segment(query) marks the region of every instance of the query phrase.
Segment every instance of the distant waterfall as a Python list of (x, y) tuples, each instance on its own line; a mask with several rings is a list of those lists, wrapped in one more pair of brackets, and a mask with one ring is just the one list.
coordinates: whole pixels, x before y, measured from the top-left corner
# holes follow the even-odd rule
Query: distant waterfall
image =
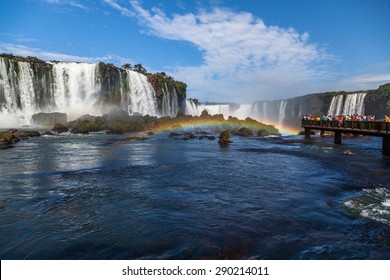
[(201, 114), (198, 112), (198, 108), (196, 104), (195, 104), (193, 100), (189, 99), (187, 99), (186, 102), (186, 109), (185, 107), (186, 111), (185, 110), (187, 116), (188, 115), (197, 116)]
[(241, 119), (251, 118), (264, 123), (274, 124), (282, 128), (284, 120), (286, 116), (286, 111), (288, 100), (270, 101), (261, 101), (250, 104), (201, 104), (197, 106), (193, 102), (192, 100), (186, 100), (186, 114), (190, 115), (197, 116), (201, 115), (202, 111), (205, 110), (211, 115), (222, 114), (226, 120), (230, 116), (235, 117)]
[(328, 111), (328, 115), (335, 116), (341, 115), (342, 114), (343, 102), (343, 95), (338, 95), (333, 97)]
[(279, 104), (279, 111), (278, 126), (281, 127), (283, 126), (283, 121), (285, 117), (287, 102), (287, 100), (280, 100), (278, 106)]
[(366, 94), (367, 93), (356, 93), (352, 94), (348, 94), (344, 104), (343, 113), (343, 115), (351, 115), (355, 114), (362, 115), (364, 114), (364, 101)]
[(339, 115), (355, 115), (353, 114), (363, 115), (365, 111), (364, 108), (364, 100), (366, 96), (366, 93), (354, 93), (346, 95), (345, 102), (344, 100), (344, 96), (342, 95), (338, 95), (333, 97), (331, 101), (331, 103), (328, 110), (328, 115), (336, 116)]
[(251, 104), (241, 104), (236, 111), (234, 111), (233, 115), (239, 119), (245, 119), (248, 117), (252, 117), (252, 119), (254, 114), (253, 111), (253, 105)]
[(221, 114), (225, 117), (223, 118), (227, 118), (232, 115), (231, 114), (230, 105), (228, 104), (214, 105), (198, 105), (198, 111), (199, 115), (201, 114), (203, 110), (205, 110), (210, 114), (212, 115)]

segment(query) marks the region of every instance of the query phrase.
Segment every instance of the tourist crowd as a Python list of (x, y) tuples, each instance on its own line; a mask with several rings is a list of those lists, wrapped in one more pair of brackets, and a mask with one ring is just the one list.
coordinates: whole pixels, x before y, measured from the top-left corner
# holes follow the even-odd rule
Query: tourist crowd
[[(302, 119), (304, 120), (315, 121), (337, 121), (341, 122), (346, 121), (364, 121), (362, 122), (374, 121), (376, 120), (375, 115), (356, 115), (358, 114), (350, 115), (339, 115), (335, 116), (327, 115), (329, 116), (324, 115), (320, 116), (314, 116), (310, 114), (306, 115), (304, 115)], [(384, 121), (386, 122), (390, 122), (390, 117), (386, 115), (384, 117)]]

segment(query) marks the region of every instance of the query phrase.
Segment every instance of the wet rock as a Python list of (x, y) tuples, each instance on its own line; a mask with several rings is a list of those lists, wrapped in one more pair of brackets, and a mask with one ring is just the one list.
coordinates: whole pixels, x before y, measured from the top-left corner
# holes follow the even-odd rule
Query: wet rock
[(230, 132), (227, 130), (223, 131), (222, 131), (220, 135), (218, 143), (222, 145), (226, 145), (230, 143), (231, 143), (230, 140)]
[(210, 140), (214, 140), (217, 138), (214, 136), (208, 136), (207, 139)]
[(350, 150), (346, 150), (346, 152), (345, 150), (343, 154), (349, 156), (353, 156), (356, 154), (354, 153)]
[(38, 126), (53, 127), (55, 124), (60, 123), (64, 125), (68, 124), (67, 123), (67, 114), (65, 113), (53, 112), (55, 113), (42, 113), (34, 114), (32, 117), (32, 122), (34, 126)]
[(192, 133), (186, 133), (183, 138), (183, 140), (188, 140), (198, 138)]
[(57, 123), (52, 129), (53, 132), (60, 133), (68, 132), (68, 128), (64, 125), (60, 123)]
[(106, 134), (120, 135), (125, 133), (124, 132), (120, 130), (115, 129), (111, 129), (107, 131), (106, 130)]
[(55, 135), (53, 132), (49, 131), (46, 131), (42, 134), (45, 135), (51, 136)]
[(5, 149), (12, 148), (14, 143), (15, 143), (19, 140), (13, 135), (12, 131), (4, 131), (0, 132), (0, 149)]
[(180, 136), (184, 135), (182, 133), (178, 133), (178, 132), (171, 131), (169, 134), (169, 137), (172, 138)]
[(13, 132), (13, 135), (17, 138), (22, 139), (26, 139), (30, 137), (38, 137), (42, 135), (37, 131), (21, 131), (17, 130)]
[(202, 131), (197, 131), (196, 134), (206, 135), (211, 134), (209, 132), (201, 130)]

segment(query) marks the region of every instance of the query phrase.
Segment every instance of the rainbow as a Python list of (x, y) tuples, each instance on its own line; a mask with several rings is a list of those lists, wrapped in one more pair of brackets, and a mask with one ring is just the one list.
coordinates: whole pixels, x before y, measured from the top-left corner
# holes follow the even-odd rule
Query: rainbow
[[(251, 124), (250, 122), (243, 123), (243, 119), (237, 122), (232, 122), (228, 120), (216, 119), (209, 119), (198, 117), (193, 117), (186, 119), (175, 119), (155, 125), (150, 130), (157, 132), (169, 130), (191, 130), (198, 129), (207, 130), (211, 130), (216, 127), (242, 127), (244, 126), (255, 131), (259, 130), (262, 125), (268, 126), (266, 125), (276, 126), (273, 124), (267, 124), (255, 123)], [(297, 135), (299, 131), (298, 129), (291, 127), (284, 126), (279, 128), (279, 132), (284, 136), (289, 135)]]

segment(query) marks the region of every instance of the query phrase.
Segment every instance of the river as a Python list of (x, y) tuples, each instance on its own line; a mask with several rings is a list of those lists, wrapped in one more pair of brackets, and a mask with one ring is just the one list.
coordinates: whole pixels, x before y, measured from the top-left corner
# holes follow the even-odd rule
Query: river
[[(314, 137), (306, 142), (301, 136), (244, 138), (233, 136), (230, 146), (220, 147), (216, 141), (195, 139), (187, 141), (169, 138), (166, 131), (152, 135), (147, 141), (126, 142), (117, 140), (126, 137), (102, 134), (45, 136), (21, 141), (14, 148), (0, 151), (0, 259), (390, 259), (390, 158), (381, 155), (381, 138), (367, 137), (346, 138), (341, 146), (334, 145), (331, 138)], [(346, 149), (352, 150), (356, 156), (342, 155)]]

